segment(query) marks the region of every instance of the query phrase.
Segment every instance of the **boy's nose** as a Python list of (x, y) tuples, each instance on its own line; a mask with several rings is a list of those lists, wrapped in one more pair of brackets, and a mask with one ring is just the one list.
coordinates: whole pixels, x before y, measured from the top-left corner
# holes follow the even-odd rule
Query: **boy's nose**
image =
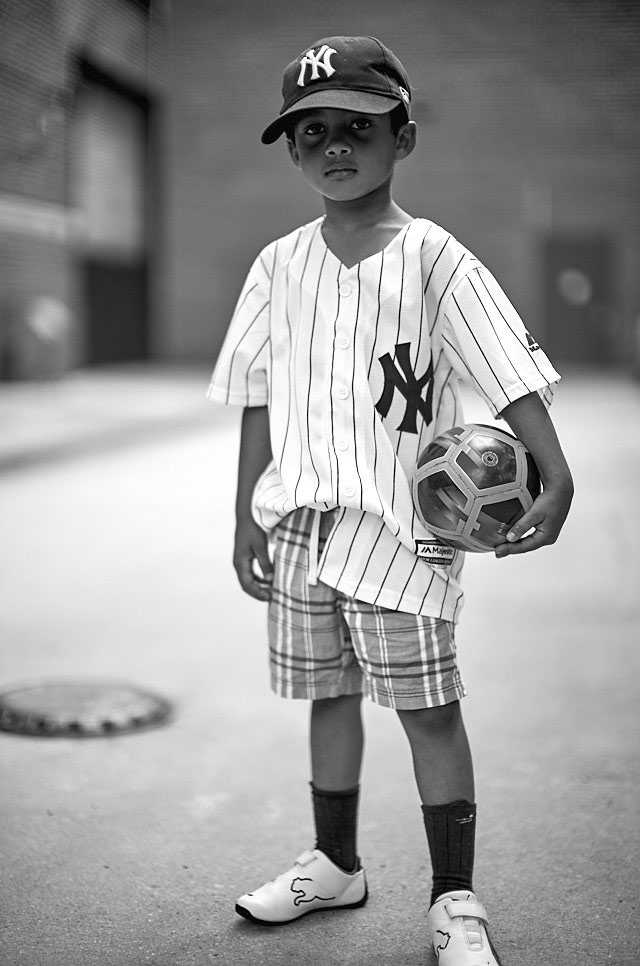
[(351, 148), (346, 141), (336, 138), (327, 145), (325, 153), (329, 157), (345, 156), (351, 153)]

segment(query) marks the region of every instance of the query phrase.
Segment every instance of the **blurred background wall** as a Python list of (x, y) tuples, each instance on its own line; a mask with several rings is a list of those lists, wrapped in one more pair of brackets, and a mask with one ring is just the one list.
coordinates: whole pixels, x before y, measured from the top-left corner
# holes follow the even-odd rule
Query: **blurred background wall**
[(397, 169), (396, 198), (405, 209), (446, 226), (495, 273), (534, 334), (556, 361), (639, 370), (640, 270), (640, 69), (640, 4), (623, 0), (409, 0), (340, 0), (271, 0), (2, 0), (0, 7), (0, 369), (3, 379), (39, 378), (73, 368), (145, 359), (213, 363), (245, 273), (263, 244), (321, 213), (321, 205), (286, 157), (283, 144), (262, 146), (259, 133), (279, 110), (282, 69), (300, 51), (324, 35), (361, 33), (379, 36), (401, 57), (413, 81), (418, 150)]

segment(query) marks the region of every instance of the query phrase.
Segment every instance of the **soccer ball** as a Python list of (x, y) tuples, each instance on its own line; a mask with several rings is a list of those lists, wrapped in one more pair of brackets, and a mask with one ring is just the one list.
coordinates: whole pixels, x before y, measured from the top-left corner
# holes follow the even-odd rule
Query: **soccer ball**
[(416, 510), (423, 524), (444, 542), (459, 549), (475, 552), (488, 552), (504, 541), (507, 531), (532, 505), (541, 490), (539, 471), (529, 451), (516, 437), (498, 428), (481, 424), (464, 424), (442, 433), (425, 448), (419, 458), (413, 482), (413, 493)]

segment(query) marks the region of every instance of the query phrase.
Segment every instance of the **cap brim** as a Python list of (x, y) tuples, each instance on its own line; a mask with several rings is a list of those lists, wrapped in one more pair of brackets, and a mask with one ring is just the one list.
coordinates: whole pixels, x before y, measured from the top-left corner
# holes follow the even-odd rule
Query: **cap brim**
[(335, 89), (327, 89), (311, 93), (297, 101), (293, 106), (283, 113), (266, 128), (261, 137), (262, 143), (267, 144), (275, 142), (284, 131), (288, 121), (292, 115), (322, 108), (329, 108), (373, 114), (382, 114), (390, 112), (399, 105), (406, 106), (401, 98), (353, 90)]

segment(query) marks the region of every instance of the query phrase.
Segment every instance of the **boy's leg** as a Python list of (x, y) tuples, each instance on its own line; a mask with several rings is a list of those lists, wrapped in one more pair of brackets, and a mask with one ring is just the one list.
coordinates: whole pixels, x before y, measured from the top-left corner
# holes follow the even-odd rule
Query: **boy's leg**
[(343, 791), (359, 784), (364, 742), (361, 712), (361, 694), (356, 694), (312, 701), (310, 732), (310, 744), (312, 779), (315, 786), (327, 791)]
[[(313, 781), (312, 790), (317, 839), (315, 850), (302, 853), (292, 868), (260, 888), (241, 896), (236, 905), (238, 914), (255, 922), (268, 925), (289, 922), (309, 912), (337, 908), (358, 908), (366, 902), (368, 894), (364, 871), (360, 866), (356, 852), (357, 811), (363, 738), (360, 710), (360, 695), (346, 695), (338, 698), (315, 700), (312, 705), (310, 736)], [(326, 784), (326, 789), (319, 785), (320, 780)]]
[(310, 734), (313, 806), (316, 832), (316, 848), (320, 850), (342, 869), (350, 873), (358, 868), (357, 845), (357, 819), (359, 792), (359, 783), (364, 741), (361, 713), (361, 695), (347, 695), (338, 698), (317, 700), (312, 703)]
[(463, 889), (472, 890), (475, 838), (475, 817), (473, 765), (468, 741), (458, 701), (444, 706), (407, 711), (397, 711), (410, 743), (416, 780), (423, 808), (423, 813), (433, 870), (432, 903), (445, 892)]
[(416, 780), (421, 800), (424, 805), (438, 805), (458, 799), (474, 800), (474, 780), (472, 760), (459, 700), (442, 706), (412, 710), (398, 710), (398, 715), (410, 742)]
[[(416, 779), (422, 803), (437, 888), (440, 893), (460, 882), (471, 882), (475, 820), (473, 765), (458, 700), (466, 693), (457, 667), (454, 626), (446, 621), (387, 609), (352, 599), (344, 599), (343, 610), (363, 674), (365, 691), (376, 703), (396, 709), (410, 742)], [(461, 800), (464, 804), (464, 815), (458, 814)]]
[(472, 881), (474, 860), (476, 807), (474, 803), (474, 782), (471, 755), (458, 701), (448, 705), (398, 713), (411, 745), (416, 780), (420, 794), (433, 871), (433, 885), (428, 920), (432, 943), (441, 966), (500, 966), (500, 960), (488, 934), (486, 912), (473, 893)]
[[(361, 676), (336, 600), (335, 591), (325, 585), (308, 582), (308, 548), (316, 514), (307, 509), (292, 514), (277, 529), (275, 537), (273, 590), (269, 610), (270, 651), (273, 689), (283, 696), (312, 700), (310, 735), (314, 808), (318, 841), (316, 848), (302, 853), (289, 870), (239, 898), (235, 910), (244, 917), (265, 925), (290, 922), (312, 911), (332, 909), (352, 909), (364, 905), (368, 895), (365, 875), (355, 853), (358, 789), (363, 743), (360, 709)], [(318, 554), (331, 522), (330, 514), (322, 514), (318, 536)], [(334, 697), (316, 698), (329, 692)]]
[(472, 891), (475, 836), (475, 812), (473, 767), (459, 702), (466, 692), (457, 666), (454, 627), (448, 621), (395, 611), (353, 600), (342, 605), (348, 621), (354, 647), (362, 670), (365, 693), (379, 704), (396, 709), (410, 743), (434, 873), (432, 901), (427, 916), (428, 927), (439, 966), (500, 966), (488, 935), (486, 912)]

